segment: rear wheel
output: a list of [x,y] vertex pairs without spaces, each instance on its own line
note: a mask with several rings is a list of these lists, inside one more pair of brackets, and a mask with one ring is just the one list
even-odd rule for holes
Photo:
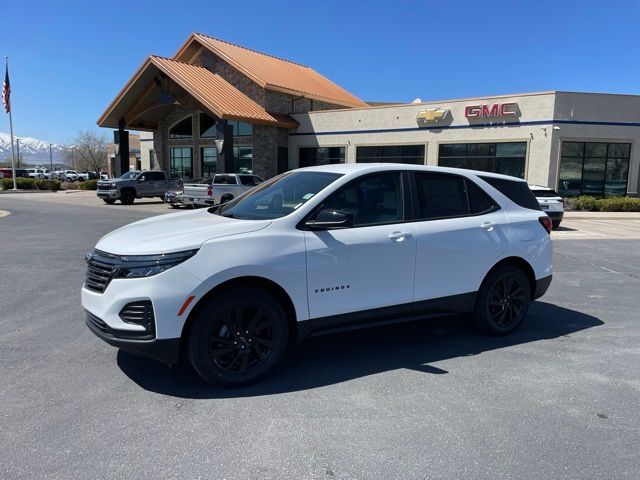
[[121,192],[121,196],[120,199],[122,204],[126,205],[130,205],[134,203],[135,197],[135,192],[129,189],[126,189]]
[[111,198],[104,198],[103,200],[105,204],[112,205],[114,204],[116,200]]
[[504,266],[490,273],[485,279],[478,294],[473,314],[475,320],[483,330],[493,335],[504,335],[513,332],[523,323],[528,310],[531,298],[531,288],[527,277],[521,269],[513,266]]
[[280,304],[270,295],[264,291],[256,288],[242,288],[214,297],[198,313],[190,329],[188,339],[188,353],[191,364],[200,376],[209,383],[227,386],[239,386],[252,382],[272,369],[284,355],[289,335],[286,313]]

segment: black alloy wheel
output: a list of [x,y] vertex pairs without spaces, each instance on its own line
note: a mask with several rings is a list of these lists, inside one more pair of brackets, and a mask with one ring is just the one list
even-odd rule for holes
[[474,318],[486,332],[496,335],[502,335],[510,333],[517,329],[523,322],[526,316],[531,299],[531,287],[529,281],[523,271],[513,266],[506,266],[496,270],[486,277],[478,294],[474,311]]
[[126,205],[130,205],[134,203],[135,197],[135,192],[129,189],[126,189],[121,192],[121,196],[120,199],[122,204]]
[[238,386],[251,382],[274,367],[284,354],[288,339],[288,323],[286,314],[279,302],[266,292],[256,288],[241,288],[236,290],[224,292],[210,300],[197,314],[189,332],[188,343],[188,352],[191,363],[200,376],[209,383],[230,386]]

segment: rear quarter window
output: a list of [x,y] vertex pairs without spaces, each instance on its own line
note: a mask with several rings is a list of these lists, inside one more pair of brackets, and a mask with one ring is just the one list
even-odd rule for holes
[[524,208],[541,211],[541,208],[535,196],[528,186],[526,182],[522,181],[515,181],[492,177],[484,176],[480,176],[480,178],[492,186],[516,204]]

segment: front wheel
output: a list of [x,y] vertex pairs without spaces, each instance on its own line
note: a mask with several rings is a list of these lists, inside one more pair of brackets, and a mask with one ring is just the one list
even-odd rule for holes
[[112,205],[115,203],[115,199],[109,198],[104,198],[103,200],[105,204]]
[[122,204],[126,205],[130,205],[134,203],[135,198],[135,194],[136,193],[131,190],[125,190],[121,192],[121,195],[120,199]]
[[531,299],[531,287],[526,275],[521,269],[513,266],[506,266],[497,269],[489,274],[485,279],[477,296],[473,316],[475,320],[483,330],[492,335],[506,335],[516,330],[523,322],[526,316]]
[[287,316],[279,302],[265,291],[255,288],[240,288],[215,297],[206,304],[198,313],[188,333],[188,355],[191,363],[198,374],[209,383],[232,387],[246,384],[252,382],[272,369],[284,355],[289,336]]

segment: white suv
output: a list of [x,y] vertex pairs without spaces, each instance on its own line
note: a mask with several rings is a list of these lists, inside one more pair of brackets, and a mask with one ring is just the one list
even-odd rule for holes
[[544,294],[552,279],[551,220],[544,214],[524,181],[511,177],[459,169],[391,164],[344,164],[298,169],[274,178],[226,204],[207,209],[153,217],[125,226],[103,237],[87,256],[88,270],[81,296],[88,327],[106,343],[174,365],[183,351],[195,369],[207,382],[236,385],[252,381],[272,368],[283,355],[289,341],[340,330],[438,315],[470,313],[487,332],[500,335],[512,332],[524,321],[530,302]]
[[553,229],[557,229],[563,219],[564,211],[564,202],[561,196],[556,191],[551,188],[537,185],[529,185],[529,186],[544,212],[550,217],[552,221]]

